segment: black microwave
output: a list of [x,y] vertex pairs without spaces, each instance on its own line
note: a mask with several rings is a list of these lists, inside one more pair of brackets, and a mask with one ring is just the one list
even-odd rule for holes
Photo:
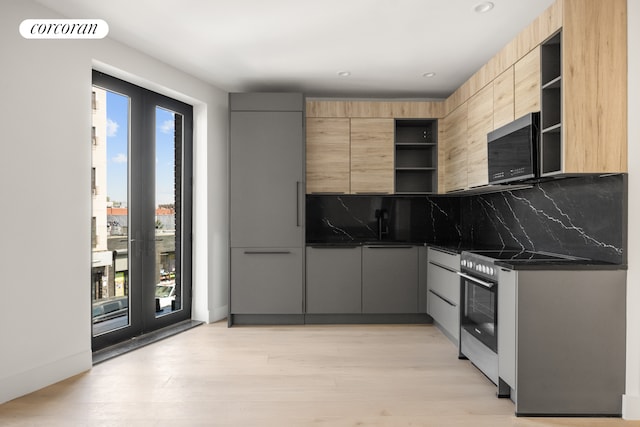
[[489,184],[502,184],[517,181],[521,181],[539,177],[538,164],[539,124],[539,112],[534,112],[526,115],[489,133],[487,137],[487,144],[488,148],[487,157],[488,162]]

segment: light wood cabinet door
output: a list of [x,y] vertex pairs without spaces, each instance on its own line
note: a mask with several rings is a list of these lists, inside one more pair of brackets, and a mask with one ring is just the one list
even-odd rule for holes
[[467,151],[467,187],[474,187],[487,184],[488,180],[487,147],[487,133],[493,130],[493,84],[489,84],[469,99],[468,104],[468,108]]
[[350,190],[350,120],[346,118],[307,118],[306,125],[306,194],[317,193],[337,193],[348,194]]
[[506,71],[499,75],[494,81],[494,95],[493,124],[494,130],[511,122],[515,119],[514,114],[514,67],[509,67]]
[[563,105],[562,120],[564,173],[586,173],[627,172],[627,20],[626,15],[627,2],[623,0],[600,1],[596,0],[564,0],[562,38],[562,88]]
[[467,185],[467,126],[468,104],[466,102],[452,112],[442,121],[444,129],[443,133],[444,139],[442,143],[444,171],[444,191],[447,192],[464,189]]
[[351,193],[371,193],[392,194],[394,190],[394,119],[351,118]]
[[517,62],[514,64],[514,79],[515,85],[514,108],[515,119],[519,118],[529,113],[540,111],[540,47],[538,46]]

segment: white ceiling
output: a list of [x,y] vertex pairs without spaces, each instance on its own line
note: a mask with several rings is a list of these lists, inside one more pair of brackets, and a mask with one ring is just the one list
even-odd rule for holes
[[[300,91],[311,97],[440,98],[448,96],[555,0],[492,0],[495,9],[483,14],[474,13],[474,7],[485,0],[108,0],[36,0],[69,18],[103,18],[110,26],[109,37],[146,53],[227,91]],[[338,77],[338,71],[351,71],[350,77]],[[422,77],[426,72],[436,72],[435,78]]]

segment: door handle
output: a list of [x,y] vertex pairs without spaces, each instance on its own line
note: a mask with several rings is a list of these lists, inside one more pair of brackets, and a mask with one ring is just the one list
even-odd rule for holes
[[300,181],[296,181],[296,227],[300,227]]

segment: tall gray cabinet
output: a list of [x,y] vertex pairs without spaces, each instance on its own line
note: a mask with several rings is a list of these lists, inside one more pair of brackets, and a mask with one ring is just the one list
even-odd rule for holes
[[304,98],[302,94],[256,93],[232,93],[229,98],[230,118],[230,252],[231,266],[229,323],[277,323],[302,320],[304,279]]

